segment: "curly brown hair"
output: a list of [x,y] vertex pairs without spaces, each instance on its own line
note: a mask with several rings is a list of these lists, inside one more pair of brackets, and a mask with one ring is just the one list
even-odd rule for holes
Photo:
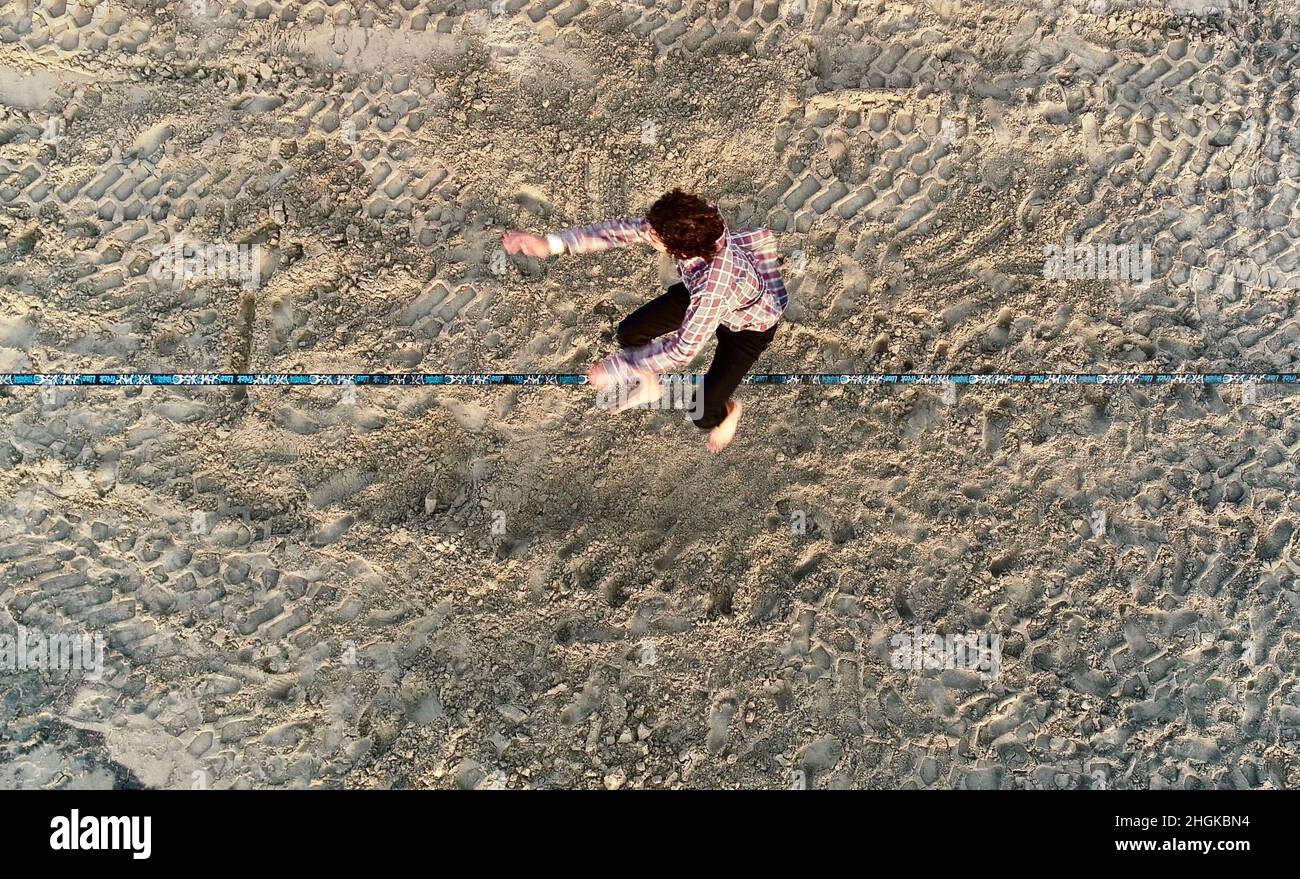
[[675,189],[660,197],[651,207],[645,216],[648,223],[662,241],[670,254],[680,259],[696,257],[710,259],[716,254],[718,238],[724,233],[724,222],[717,209],[698,196]]

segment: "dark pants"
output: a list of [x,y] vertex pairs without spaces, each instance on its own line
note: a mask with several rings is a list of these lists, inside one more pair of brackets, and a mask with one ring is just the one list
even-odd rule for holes
[[[705,375],[693,408],[695,412],[694,422],[700,429],[712,429],[723,421],[727,413],[726,405],[732,394],[761,353],[769,346],[776,332],[776,325],[765,331],[735,331],[719,326],[716,333],[718,344],[713,361]],[[661,336],[674,332],[681,327],[689,305],[689,293],[684,284],[678,283],[669,288],[664,294],[642,306],[620,322],[617,332],[618,343],[624,348],[640,347]]]

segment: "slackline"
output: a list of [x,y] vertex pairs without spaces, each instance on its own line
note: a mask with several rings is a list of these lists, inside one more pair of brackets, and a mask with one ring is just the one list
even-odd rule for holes
[[[589,384],[585,374],[575,373],[0,373],[0,386],[351,386],[583,386]],[[1024,386],[1063,385],[1141,385],[1300,384],[1300,373],[900,373],[757,373],[744,376],[743,384],[752,386],[819,385],[1001,385]],[[661,374],[661,382],[699,382],[700,374]]]

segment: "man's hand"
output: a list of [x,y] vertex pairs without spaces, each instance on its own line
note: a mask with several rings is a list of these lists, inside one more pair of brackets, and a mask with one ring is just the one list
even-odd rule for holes
[[[644,370],[634,370],[633,375],[637,383],[620,398],[612,407],[617,413],[655,402],[663,396],[664,388],[657,374]],[[618,384],[614,374],[601,361],[589,368],[587,375],[589,383],[596,388],[599,395],[609,394]]]
[[519,230],[509,230],[503,237],[503,247],[507,253],[513,254],[522,253],[529,257],[543,258],[551,255],[550,247],[545,237]]
[[615,375],[601,362],[596,362],[587,372],[588,383],[592,385],[597,391],[603,393],[608,391],[614,387],[616,383]]
[[653,403],[660,399],[664,393],[664,388],[657,374],[646,370],[637,370],[633,373],[638,383],[623,402],[617,407],[617,411],[624,411],[631,408],[635,408]]

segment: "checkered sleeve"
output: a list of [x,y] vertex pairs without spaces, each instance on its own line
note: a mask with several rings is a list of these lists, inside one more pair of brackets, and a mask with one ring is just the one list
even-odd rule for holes
[[618,247],[624,247],[638,243],[649,243],[648,233],[649,229],[646,219],[612,219],[592,226],[571,228],[556,233],[563,244],[565,252],[574,254],[596,252]]
[[643,370],[660,374],[684,367],[696,356],[719,326],[725,310],[727,289],[730,282],[727,267],[720,264],[711,268],[698,294],[693,296],[680,329],[676,333],[657,339],[646,345],[621,351],[606,358],[603,363],[616,377],[620,383],[630,383],[632,371]]
[[788,305],[788,295],[781,274],[775,237],[769,230],[753,230],[738,237],[738,243],[753,255],[756,269],[772,296],[777,313],[783,312]]

